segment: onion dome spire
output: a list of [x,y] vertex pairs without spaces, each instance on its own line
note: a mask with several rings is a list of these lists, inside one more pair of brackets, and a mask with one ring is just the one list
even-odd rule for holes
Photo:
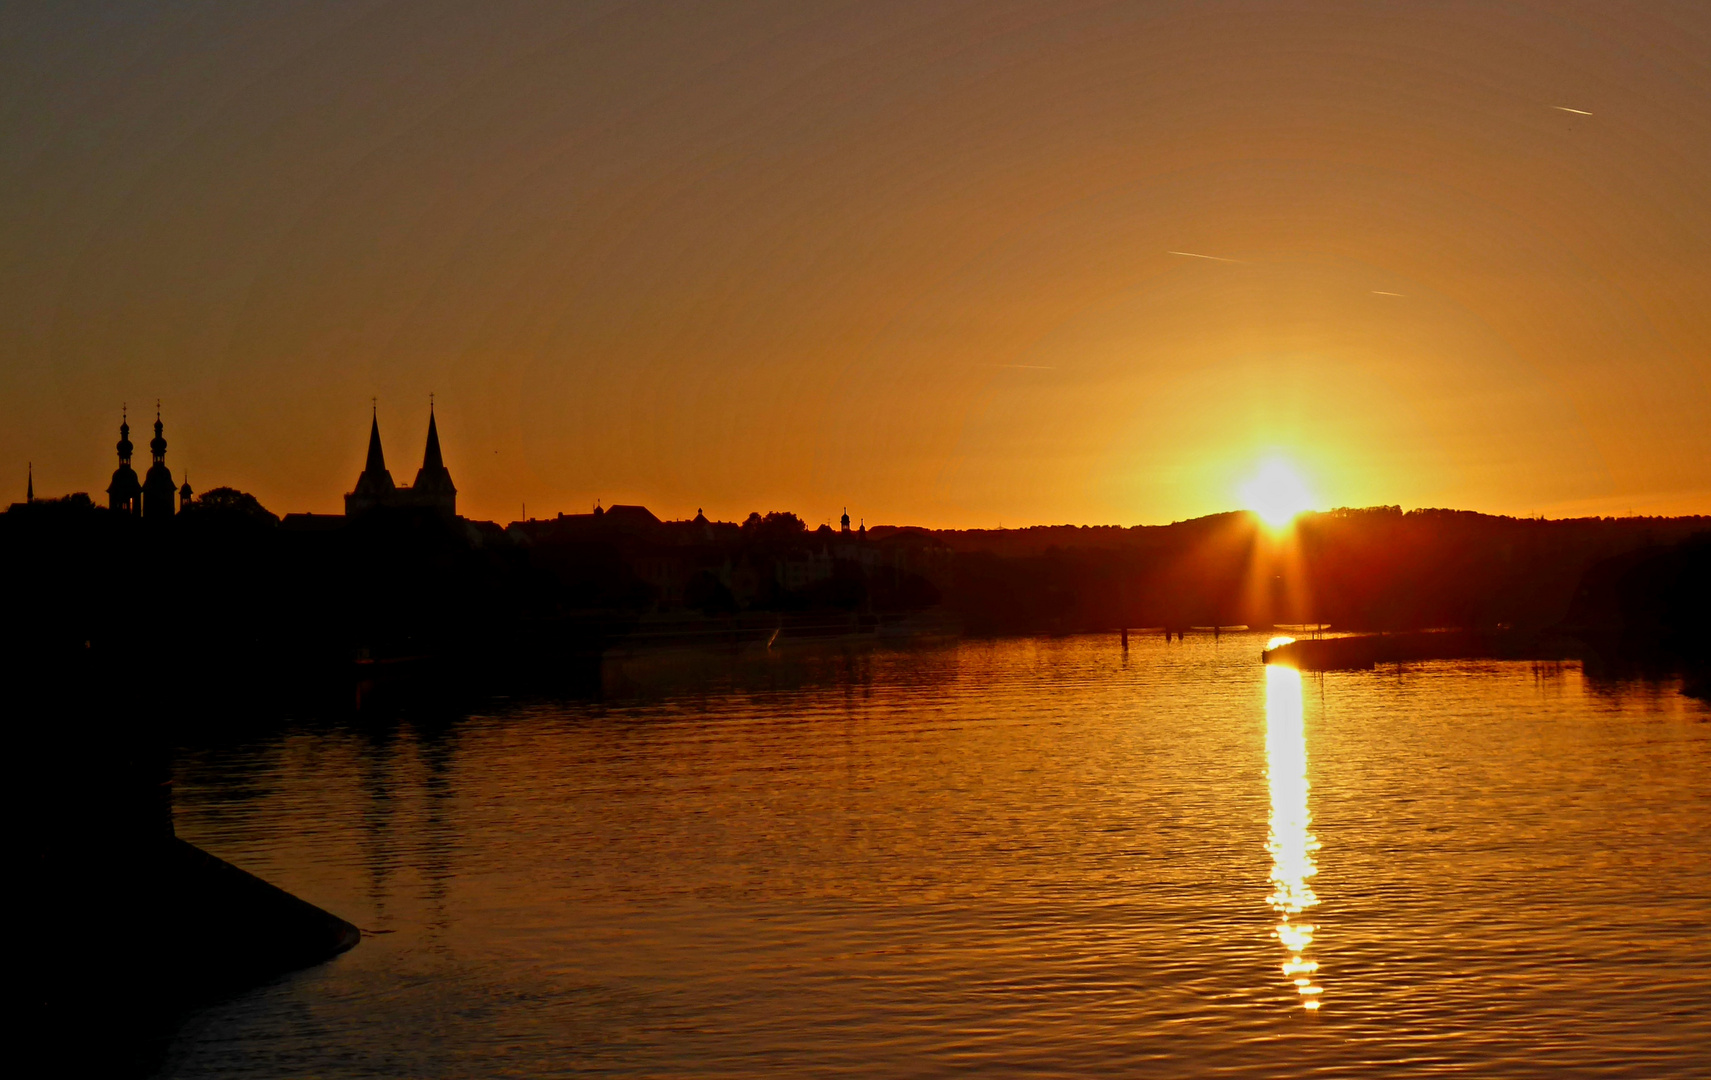
[[176,488],[165,460],[167,445],[164,434],[157,401],[157,416],[154,426],[154,437],[150,443],[152,462],[142,484],[143,517],[154,520],[164,520],[172,517],[176,510],[175,502]]
[[122,405],[122,420],[120,428],[120,439],[116,446],[117,451],[122,467],[129,467],[134,448],[129,438],[128,413],[128,408]]
[[163,424],[160,417],[159,404],[157,400],[157,417],[154,423],[154,437],[150,443],[153,465],[162,465],[167,447],[167,443],[163,436]]
[[128,410],[122,406],[122,420],[120,428],[120,439],[116,445],[119,462],[107,489],[109,509],[129,514],[140,514],[142,509],[142,486],[131,464],[133,445],[129,439]]

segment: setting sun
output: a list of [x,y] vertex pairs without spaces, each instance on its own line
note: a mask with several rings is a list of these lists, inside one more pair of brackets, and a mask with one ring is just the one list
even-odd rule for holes
[[1314,498],[1305,483],[1293,468],[1281,460],[1271,459],[1262,464],[1257,473],[1238,488],[1238,494],[1244,507],[1257,513],[1266,524],[1274,528],[1285,525],[1298,515],[1312,507]]
[[0,569],[12,788],[41,814],[21,836],[31,923],[77,926],[32,955],[32,1012],[48,1062],[88,1061],[92,1075],[317,1075],[746,1075],[762,1066],[900,1080],[926,1072],[1388,1077],[1429,1056],[1443,1073],[1711,1077],[1711,629],[1711,0],[1136,2],[363,3],[102,1],[0,7]]

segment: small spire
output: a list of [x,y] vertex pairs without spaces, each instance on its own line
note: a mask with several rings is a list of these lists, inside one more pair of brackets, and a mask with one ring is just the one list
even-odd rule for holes
[[422,468],[425,471],[444,469],[436,422],[431,401],[430,410],[430,421]]
[[163,434],[163,423],[160,417],[160,404],[157,399],[157,417],[154,423],[154,438],[149,442],[154,465],[160,465],[164,463],[164,455],[168,446]]
[[373,473],[377,475],[386,471],[383,452],[378,429],[377,411],[371,417],[371,431],[365,467],[365,472]]
[[26,503],[33,503],[33,461],[27,465],[28,473],[26,495]]
[[121,467],[128,467],[134,448],[129,438],[128,411],[122,404],[122,420],[120,430],[120,440],[116,445],[116,449],[120,462]]

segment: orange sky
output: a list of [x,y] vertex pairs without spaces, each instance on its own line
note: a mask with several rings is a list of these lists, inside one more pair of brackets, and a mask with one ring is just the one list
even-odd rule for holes
[[162,398],[174,474],[253,491],[273,511],[335,511],[360,470],[373,395],[396,479],[414,477],[432,390],[462,511],[498,519],[640,501],[666,516],[793,509],[814,523],[838,515],[945,526],[1162,522],[1232,508],[1238,483],[1270,455],[1294,461],[1324,506],[1399,503],[1525,514],[1711,512],[1711,12],[1705,3],[1106,3],[446,4],[408,3],[60,6],[0,12],[0,461],[21,494],[26,460],[42,494],[106,487],[121,401],[146,422]]

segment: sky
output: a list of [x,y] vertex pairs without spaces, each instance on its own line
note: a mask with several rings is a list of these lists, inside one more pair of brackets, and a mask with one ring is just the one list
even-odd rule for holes
[[432,399],[463,514],[502,521],[636,501],[665,517],[740,519],[752,510],[946,527],[1162,523],[1235,508],[1256,470],[1284,461],[1322,507],[1398,504],[1529,515],[1711,512],[1711,4],[1691,3],[1457,2],[819,3],[340,2],[7,4],[0,11],[0,484],[50,494],[107,487],[122,403],[143,429],[160,403],[174,476],[253,492],[271,510],[337,512],[362,466],[373,400],[395,479],[414,478]]

